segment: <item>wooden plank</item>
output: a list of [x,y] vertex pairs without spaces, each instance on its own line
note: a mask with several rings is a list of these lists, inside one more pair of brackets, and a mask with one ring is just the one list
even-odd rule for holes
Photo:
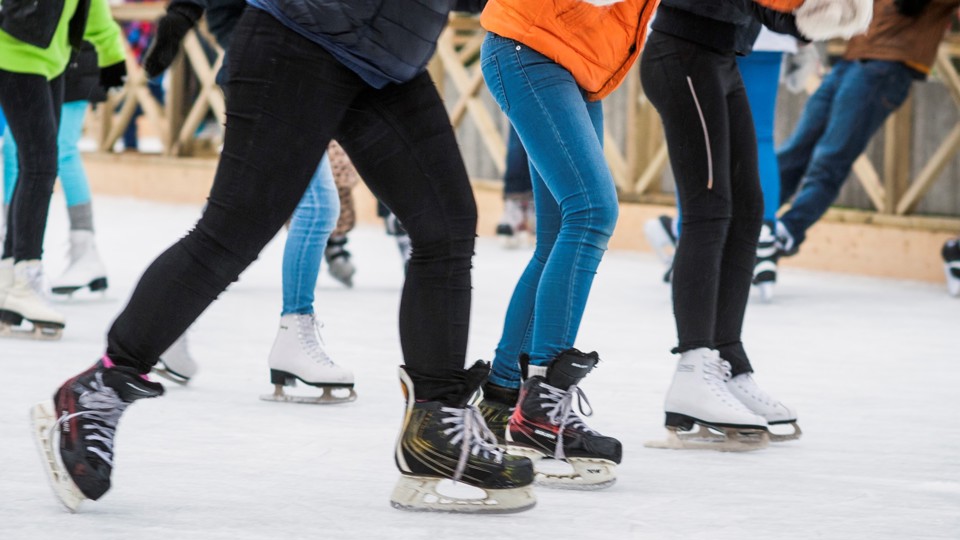
[[636,195],[643,195],[650,187],[662,174],[664,169],[667,165],[668,159],[668,151],[665,141],[659,148],[652,158],[647,164],[637,182],[633,194]]
[[911,95],[900,108],[891,115],[885,126],[884,147],[884,186],[885,192],[883,212],[894,213],[899,196],[905,192],[909,184],[911,160],[912,125],[913,111],[913,99]]
[[960,123],[952,129],[952,130],[918,175],[913,181],[909,188],[901,199],[896,209],[896,214],[903,215],[913,211],[922,197],[930,188],[947,166],[950,160],[960,149]]

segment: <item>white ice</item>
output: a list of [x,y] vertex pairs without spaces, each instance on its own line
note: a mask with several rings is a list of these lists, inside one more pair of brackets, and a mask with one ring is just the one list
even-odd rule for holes
[[[188,336],[202,370],[188,388],[167,385],[167,396],[132,405],[119,428],[114,488],[97,503],[84,503],[78,515],[67,515],[52,496],[29,435],[27,410],[69,377],[95,361],[103,350],[104,335],[146,264],[193,225],[199,208],[100,197],[95,203],[99,245],[108,267],[111,286],[105,299],[87,297],[58,303],[69,319],[62,342],[0,341],[0,540],[207,539],[494,539],[498,538],[617,539],[883,539],[960,539],[960,301],[948,297],[942,285],[874,279],[784,269],[773,305],[751,299],[744,335],[762,386],[798,410],[804,438],[745,455],[644,449],[643,441],[662,437],[662,401],[674,363],[669,351],[675,339],[668,287],[661,282],[662,269],[651,255],[609,252],[600,269],[576,345],[601,352],[602,364],[583,384],[596,412],[589,424],[624,441],[625,454],[617,485],[604,492],[538,491],[538,507],[524,514],[494,517],[411,514],[392,509],[387,502],[397,476],[391,453],[403,406],[395,369],[401,361],[396,316],[402,273],[397,247],[375,226],[360,227],[349,240],[358,269],[355,288],[347,291],[323,274],[316,303],[331,354],[356,372],[359,401],[336,407],[261,402],[257,395],[270,391],[266,361],[279,317],[281,241],[274,241],[246,274],[203,315]],[[530,251],[504,251],[493,238],[478,242],[469,358],[492,358],[509,295]],[[53,199],[46,254],[49,275],[62,269],[67,231],[62,199]]]

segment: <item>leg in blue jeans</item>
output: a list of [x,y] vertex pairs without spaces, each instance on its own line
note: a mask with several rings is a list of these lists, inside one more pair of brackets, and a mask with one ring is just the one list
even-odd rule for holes
[[506,162],[506,170],[504,176],[504,194],[516,194],[529,193],[531,190],[531,176],[529,162],[526,152],[515,129],[511,126],[508,138]]
[[774,222],[780,205],[780,178],[778,164],[774,146],[775,112],[783,52],[759,51],[738,59],[737,63],[744,83],[753,116],[757,139],[760,180],[764,203],[764,221]]
[[536,249],[517,285],[507,311],[503,335],[497,348],[490,380],[497,385],[515,388],[520,385],[519,354],[528,352],[532,365],[545,365],[559,353],[573,347],[592,282],[618,215],[618,203],[613,179],[604,159],[602,147],[602,108],[600,102],[588,102],[569,71],[526,46],[490,33],[481,50],[481,67],[491,92],[516,129],[536,173],[532,179],[538,224]]
[[292,217],[284,250],[282,275],[283,287],[283,306],[281,315],[294,314],[310,314],[314,312],[314,293],[324,249],[328,238],[336,226],[339,213],[339,199],[328,158],[325,153],[319,166]]
[[845,74],[834,97],[832,109],[824,132],[817,142],[802,179],[799,191],[790,209],[781,219],[798,245],[803,242],[806,232],[826,211],[836,198],[856,159],[864,150],[875,132],[879,129],[887,117],[905,101],[917,73],[900,62],[882,61],[853,62]]

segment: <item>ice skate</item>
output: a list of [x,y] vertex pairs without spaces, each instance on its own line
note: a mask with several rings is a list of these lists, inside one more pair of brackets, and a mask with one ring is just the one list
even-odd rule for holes
[[573,398],[578,397],[581,410],[584,404],[590,406],[578,384],[595,366],[599,360],[596,353],[585,354],[574,348],[561,353],[547,366],[535,366],[522,362],[526,380],[521,387],[519,401],[509,421],[506,435],[509,453],[531,457],[535,464],[537,483],[544,486],[566,489],[595,490],[612,486],[616,481],[616,468],[622,457],[622,444],[615,438],[603,436],[585,424],[583,420],[573,409]]
[[513,413],[519,399],[519,390],[500,386],[487,382],[483,387],[483,397],[478,404],[478,408],[482,415],[487,425],[496,437],[498,444],[506,446],[506,432],[509,420]]
[[396,242],[401,255],[405,272],[412,255],[412,242],[406,230],[395,214],[391,213],[384,218],[384,221],[387,234],[395,237]]
[[88,230],[76,230],[70,232],[70,263],[64,273],[52,282],[51,286],[53,294],[64,295],[71,295],[80,289],[87,288],[93,292],[106,290],[108,285],[105,268],[100,258],[95,245],[93,232]]
[[[765,418],[769,427],[768,434],[771,442],[779,442],[798,439],[802,436],[802,432],[797,423],[797,412],[763,391],[756,383],[750,373],[744,373],[729,379],[726,384],[731,393],[753,412]],[[790,428],[789,432],[781,430],[782,427]]]
[[663,441],[652,441],[645,443],[645,447],[675,449],[705,449],[730,452],[755,450],[767,447],[769,442],[766,420],[748,409],[728,388],[727,382],[730,378],[730,365],[721,359],[717,351],[705,348],[699,348],[681,353],[673,379],[665,400],[667,439]]
[[32,431],[53,491],[62,504],[73,513],[84,500],[98,500],[109,488],[114,459],[114,438],[120,417],[129,404],[138,399],[161,396],[164,390],[160,384],[147,380],[131,368],[115,366],[105,357],[90,368],[64,383],[54,395],[53,400],[39,403],[31,411]]
[[777,263],[779,255],[776,238],[770,223],[765,223],[762,227],[758,243],[757,254],[757,260],[754,268],[753,283],[759,291],[762,301],[767,302],[772,301],[777,277]]
[[946,242],[943,247],[942,252],[942,256],[944,260],[944,267],[948,290],[951,295],[956,297],[960,296],[960,238],[956,238]]
[[799,247],[796,242],[793,235],[782,222],[777,221],[774,229],[778,250],[778,255],[782,257],[787,257],[795,255],[799,251]]
[[504,200],[504,210],[496,229],[496,234],[501,240],[504,246],[510,249],[532,244],[535,231],[535,213],[531,193],[524,193],[523,194],[511,195],[506,196]]
[[644,225],[644,233],[647,240],[660,260],[666,265],[667,269],[663,277],[664,283],[669,283],[671,279],[674,255],[678,242],[674,220],[671,216],[662,215],[657,218],[648,220]]
[[51,307],[45,296],[43,282],[42,265],[39,260],[21,261],[13,265],[12,272],[9,266],[10,258],[0,264],[0,337],[10,337],[41,340],[59,340],[62,336],[62,331],[65,326],[65,319],[63,315]]
[[159,376],[177,384],[186,385],[197,372],[198,366],[189,351],[186,333],[184,333],[160,356],[159,363],[153,368],[152,372]]
[[391,506],[404,510],[461,513],[513,513],[531,509],[536,503],[532,484],[534,477],[533,464],[526,458],[510,455],[496,445],[496,439],[486,425],[478,409],[469,403],[489,373],[489,363],[478,362],[468,370],[460,391],[449,402],[416,400],[413,380],[403,366],[399,371],[401,385],[406,401],[403,423],[396,447],[395,459],[401,474],[391,496]]
[[324,253],[330,275],[339,282],[349,288],[353,288],[353,283],[352,279],[356,271],[351,259],[351,253],[345,248],[348,238],[344,235],[342,236],[331,236],[328,240]]
[[[313,314],[289,314],[281,317],[278,333],[269,357],[271,383],[275,386],[274,393],[260,396],[262,400],[312,404],[334,404],[356,401],[357,395],[354,390],[354,377],[351,371],[336,364],[325,351],[318,323]],[[298,396],[286,394],[285,388],[295,386],[297,380],[307,385],[321,389],[321,394],[312,396]]]

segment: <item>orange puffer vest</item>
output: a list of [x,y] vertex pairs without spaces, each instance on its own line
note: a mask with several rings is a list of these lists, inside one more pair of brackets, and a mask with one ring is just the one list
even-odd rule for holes
[[587,91],[589,100],[600,100],[614,90],[624,78],[640,53],[650,19],[660,0],[626,0],[609,6],[599,7],[582,0],[489,0],[481,16],[481,24],[487,30],[522,43],[553,60],[570,71],[581,88]]

